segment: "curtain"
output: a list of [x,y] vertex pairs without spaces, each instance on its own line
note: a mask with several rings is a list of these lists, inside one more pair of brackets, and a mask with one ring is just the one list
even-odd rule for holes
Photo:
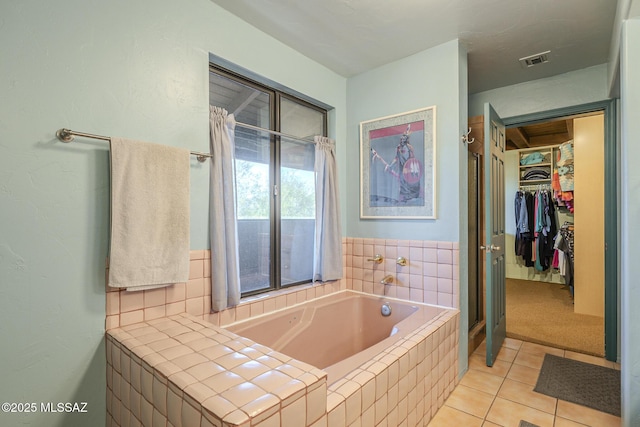
[[315,144],[316,203],[316,219],[314,253],[314,259],[313,280],[327,281],[340,279],[343,275],[342,260],[342,237],[340,221],[340,212],[338,194],[337,169],[335,151],[335,142],[331,139],[319,136],[315,136],[314,140]]
[[228,114],[226,110],[218,107],[210,106],[210,152],[212,156],[210,164],[210,225],[212,288],[212,310],[217,311],[239,304],[241,296],[238,247],[238,237],[236,217],[234,155],[234,135],[236,122],[233,114]]

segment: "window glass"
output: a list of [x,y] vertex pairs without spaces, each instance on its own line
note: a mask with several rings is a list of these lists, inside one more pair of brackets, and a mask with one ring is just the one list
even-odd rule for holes
[[315,225],[315,175],[313,166],[314,156],[314,145],[285,140],[281,140],[280,196],[281,226],[281,282],[283,286],[288,284],[311,280],[313,272],[313,256]]
[[270,108],[272,97],[270,93],[257,87],[251,86],[247,83],[242,83],[228,77],[211,72],[210,75],[210,104],[226,109],[228,113],[234,114],[236,121],[264,128],[270,128],[271,118],[271,113]]
[[[313,255],[315,228],[315,175],[314,171],[315,151],[313,144],[282,137],[280,145],[281,166],[280,170],[281,196],[280,200],[281,214],[281,282],[284,286],[313,278]],[[280,103],[281,132],[283,133],[312,141],[314,135],[324,135],[324,119],[323,112],[282,96]]]
[[272,288],[271,249],[272,244],[271,221],[271,180],[270,148],[271,143],[269,134],[252,131],[247,133],[240,128],[236,128],[235,138],[236,144],[236,197],[238,224],[239,254],[241,289],[244,294],[264,290]]

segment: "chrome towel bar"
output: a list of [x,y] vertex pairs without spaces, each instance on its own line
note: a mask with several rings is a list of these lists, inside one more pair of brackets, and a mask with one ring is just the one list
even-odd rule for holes
[[[106,141],[110,141],[110,137],[98,135],[75,131],[65,128],[60,128],[56,133],[57,138],[62,142],[67,143],[74,141],[74,136],[78,136],[88,138]],[[211,154],[201,152],[191,151],[190,152],[191,155],[195,155],[199,162],[205,162],[207,158],[212,158]]]

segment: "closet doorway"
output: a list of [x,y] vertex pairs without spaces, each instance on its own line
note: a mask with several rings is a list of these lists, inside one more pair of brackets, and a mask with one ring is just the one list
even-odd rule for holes
[[[604,266],[604,348],[605,358],[610,361],[618,361],[619,348],[618,339],[620,321],[618,311],[619,302],[618,295],[618,274],[619,270],[618,253],[618,229],[617,164],[616,137],[617,125],[615,100],[609,100],[551,110],[543,112],[510,117],[503,119],[508,129],[530,126],[543,123],[589,116],[595,113],[603,113],[604,129],[604,154],[593,158],[604,164],[604,261],[599,264]],[[470,140],[475,139],[476,143],[469,145],[469,213],[470,221],[469,232],[470,240],[475,236],[479,239],[483,239],[482,233],[484,221],[481,208],[473,226],[471,217],[476,215],[476,204],[482,204],[482,171],[476,175],[471,165],[475,164],[474,156],[480,155],[484,143],[483,132],[483,116],[469,117],[469,125],[471,129]],[[485,275],[481,269],[469,270],[469,295],[474,294],[478,296],[474,307],[469,307],[470,314],[469,325],[469,354],[473,351],[484,337],[484,314],[486,307],[483,301],[486,290]],[[512,185],[505,195],[507,201],[506,218],[513,218],[515,214],[511,198],[517,187]],[[484,261],[482,252],[469,245],[469,258],[477,258],[477,265],[482,266]],[[561,327],[561,323],[547,315],[545,321],[547,325]],[[476,318],[471,318],[472,312],[480,301]],[[481,185],[473,185],[474,180],[471,175],[478,176]],[[542,288],[536,288],[536,294],[541,293]],[[507,311],[507,328],[509,324],[509,316]],[[545,282],[536,282],[544,286]],[[512,237],[511,243],[516,244]],[[544,307],[540,311],[545,312]],[[591,193],[587,188],[586,192]]]
[[602,111],[515,127],[507,130],[508,149],[506,159],[506,199],[514,202],[507,204],[506,220],[507,238],[507,333],[510,337],[603,357],[605,353],[604,312],[605,287],[604,260],[604,115]]

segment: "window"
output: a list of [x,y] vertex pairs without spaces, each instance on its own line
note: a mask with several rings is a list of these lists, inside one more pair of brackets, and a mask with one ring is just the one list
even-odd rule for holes
[[[315,198],[314,145],[300,140],[312,141],[314,135],[326,135],[327,111],[290,95],[242,77],[228,71],[211,66],[210,75],[210,105],[221,107],[234,114],[237,124],[235,129],[236,185],[241,288],[243,296],[310,282],[313,274],[313,252],[315,225]],[[261,129],[276,131],[279,135]]]

